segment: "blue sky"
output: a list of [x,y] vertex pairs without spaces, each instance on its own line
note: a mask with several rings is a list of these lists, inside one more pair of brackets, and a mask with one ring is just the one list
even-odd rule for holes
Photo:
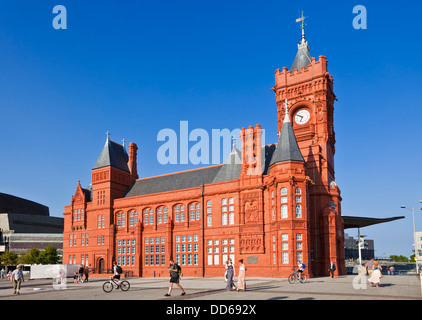
[[[283,1],[159,1],[21,1],[2,0],[0,4],[0,191],[48,205],[52,216],[62,216],[64,206],[69,204],[79,179],[85,188],[90,182],[90,173],[102,149],[108,130],[112,140],[134,142],[138,145],[138,170],[141,178],[188,169],[193,165],[160,165],[155,154],[162,143],[156,140],[160,129],[170,128],[178,132],[180,121],[189,121],[189,129],[234,129],[259,123],[266,131],[266,143],[276,142],[276,106],[272,89],[275,69],[292,65],[300,38],[300,29],[295,20],[300,9],[308,16],[306,34],[312,56],[327,55],[329,72],[334,76],[334,90],[338,100],[335,104],[336,153],[335,158],[336,181],[342,192],[343,215],[386,217],[405,215],[405,219],[362,229],[362,233],[375,240],[376,256],[395,254],[410,255],[413,241],[411,212],[400,208],[400,205],[415,206],[417,230],[422,230],[421,205],[421,135],[420,124],[422,105],[420,97],[422,75],[421,56],[421,25],[411,14],[421,11],[422,5],[414,1],[302,1],[298,3]],[[67,30],[55,30],[52,25],[54,5],[64,5],[67,10]],[[367,30],[353,29],[353,8],[363,4],[367,10]],[[358,230],[350,229],[347,233],[356,236]]]

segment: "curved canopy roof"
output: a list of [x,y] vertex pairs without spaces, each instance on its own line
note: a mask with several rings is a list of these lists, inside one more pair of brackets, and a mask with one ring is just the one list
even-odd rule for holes
[[387,218],[374,218],[368,217],[346,216],[342,216],[344,224],[344,229],[355,228],[360,228],[376,224],[388,222],[404,218],[404,216],[400,216]]

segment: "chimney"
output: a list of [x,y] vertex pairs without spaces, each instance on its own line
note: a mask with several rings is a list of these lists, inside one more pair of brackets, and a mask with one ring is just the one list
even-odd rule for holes
[[134,180],[138,179],[137,166],[137,151],[138,149],[136,144],[132,142],[131,142],[128,147],[129,151],[129,156],[128,165],[132,178],[132,180]]

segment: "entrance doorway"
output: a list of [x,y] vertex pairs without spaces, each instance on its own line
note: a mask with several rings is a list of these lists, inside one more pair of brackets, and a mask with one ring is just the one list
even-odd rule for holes
[[100,274],[104,273],[105,267],[105,262],[103,258],[100,258],[98,262],[98,271]]

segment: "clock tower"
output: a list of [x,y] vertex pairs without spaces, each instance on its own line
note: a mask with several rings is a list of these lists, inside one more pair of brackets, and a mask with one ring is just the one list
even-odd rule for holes
[[[286,99],[290,102],[289,114],[296,139],[306,164],[306,175],[313,181],[310,190],[310,203],[309,210],[312,236],[314,241],[311,250],[317,274],[321,275],[325,273],[325,265],[331,259],[335,261],[344,257],[344,235],[343,222],[341,216],[341,202],[340,191],[335,182],[334,160],[335,148],[335,136],[333,119],[335,95],[333,91],[333,78],[327,68],[327,58],[321,55],[316,59],[310,55],[308,43],[305,39],[304,24],[305,17],[301,17],[295,22],[301,22],[302,36],[297,53],[290,70],[286,67],[275,70],[275,85],[272,89],[275,93],[276,98],[278,122],[278,132],[280,132],[285,118],[284,103]],[[345,263],[337,263],[338,267]]]

